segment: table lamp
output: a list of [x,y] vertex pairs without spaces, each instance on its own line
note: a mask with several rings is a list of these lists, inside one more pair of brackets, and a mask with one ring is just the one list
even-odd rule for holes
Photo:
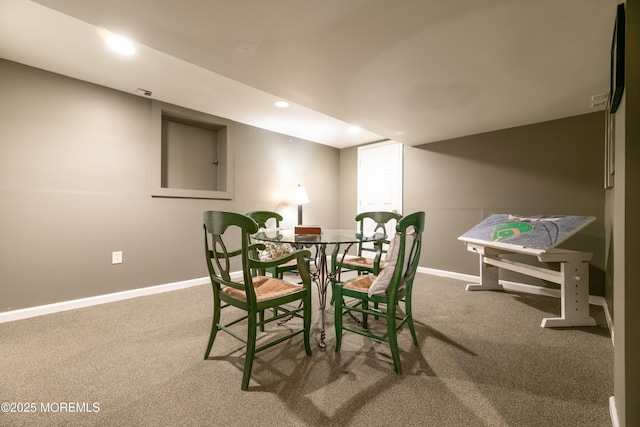
[[292,204],[298,205],[298,225],[302,225],[302,205],[310,202],[304,186],[298,185],[294,191],[294,195],[292,200]]

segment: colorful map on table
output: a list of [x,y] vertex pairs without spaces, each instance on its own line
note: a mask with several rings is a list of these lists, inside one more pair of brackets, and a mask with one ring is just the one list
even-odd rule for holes
[[594,216],[544,215],[526,215],[494,214],[489,217],[459,237],[459,240],[480,243],[489,246],[498,246],[503,247],[514,246],[520,248],[532,249],[541,252],[548,251],[579,231],[595,220]]

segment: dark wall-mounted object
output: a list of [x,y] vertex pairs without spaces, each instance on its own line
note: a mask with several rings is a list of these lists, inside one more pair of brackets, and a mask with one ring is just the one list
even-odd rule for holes
[[619,4],[617,8],[616,21],[615,21],[611,52],[610,90],[609,105],[609,110],[611,114],[615,113],[620,103],[624,89],[625,71],[625,4]]

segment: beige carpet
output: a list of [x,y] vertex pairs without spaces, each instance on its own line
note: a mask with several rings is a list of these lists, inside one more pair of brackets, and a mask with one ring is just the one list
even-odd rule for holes
[[[341,354],[334,353],[333,308],[328,309],[327,351],[318,351],[316,325],[312,357],[305,356],[301,336],[257,355],[248,393],[240,390],[243,356],[240,342],[225,334],[219,334],[209,360],[203,360],[211,319],[211,291],[209,285],[24,320],[0,324],[0,402],[15,402],[11,409],[36,409],[32,413],[0,412],[1,426],[111,425],[126,426],[230,426],[249,425],[288,426],[564,426],[611,426],[607,400],[613,393],[613,350],[602,307],[590,306],[599,326],[590,328],[542,329],[541,318],[560,314],[559,299],[508,292],[465,292],[463,282],[419,274],[414,289],[414,313],[420,346],[413,348],[408,330],[404,329],[399,338],[404,375],[396,376],[387,346],[353,334],[345,334]],[[319,321],[318,311],[314,311],[314,322]]]

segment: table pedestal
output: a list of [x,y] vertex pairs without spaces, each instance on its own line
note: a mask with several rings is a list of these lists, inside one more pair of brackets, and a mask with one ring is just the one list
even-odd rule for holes
[[328,269],[328,266],[326,256],[326,244],[318,244],[315,259],[316,271],[312,273],[312,278],[317,286],[319,298],[319,308],[321,316],[321,329],[319,345],[321,349],[326,349],[325,336],[326,334],[325,329],[326,323],[325,315],[326,301],[327,287],[332,285],[332,279]]
[[[316,283],[319,297],[319,308],[321,316],[321,329],[319,346],[322,350],[326,348],[325,338],[326,334],[326,310],[327,288],[333,285],[340,273],[340,268],[335,271],[330,271],[326,253],[326,244],[322,243],[316,245],[316,256],[314,262],[316,267],[316,271],[311,273],[312,280]],[[343,253],[342,259],[343,261],[353,243],[348,243],[346,248]],[[333,254],[338,254],[340,244],[337,244]]]

